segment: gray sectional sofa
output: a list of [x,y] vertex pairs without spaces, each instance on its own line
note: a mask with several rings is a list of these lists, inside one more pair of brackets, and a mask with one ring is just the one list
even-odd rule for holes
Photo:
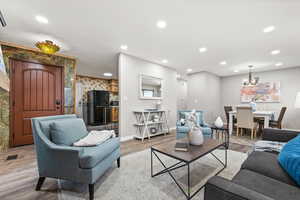
[[[242,165],[240,170],[231,181],[218,176],[211,178],[207,183],[205,187],[205,200],[300,200],[300,188],[278,163],[277,158],[278,154],[274,152],[263,152],[255,151],[250,154],[246,161]],[[300,131],[273,129],[264,129],[262,138],[265,140],[283,142],[287,142],[298,135]]]

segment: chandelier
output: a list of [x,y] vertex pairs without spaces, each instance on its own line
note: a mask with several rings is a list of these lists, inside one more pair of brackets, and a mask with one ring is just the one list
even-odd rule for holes
[[253,77],[253,73],[252,72],[253,66],[251,65],[247,66],[249,67],[249,71],[248,80],[244,80],[243,85],[246,86],[252,86],[257,85],[259,81],[259,77]]
[[46,40],[42,42],[38,42],[34,45],[38,48],[44,53],[53,54],[60,50],[60,47],[52,42],[53,41],[47,40]]

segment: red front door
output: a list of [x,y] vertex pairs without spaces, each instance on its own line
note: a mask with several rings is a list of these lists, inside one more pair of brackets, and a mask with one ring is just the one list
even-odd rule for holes
[[10,59],[10,64],[12,72],[11,81],[12,79],[11,97],[12,111],[11,115],[12,123],[11,127],[13,138],[12,142],[14,146],[29,144],[33,143],[31,124],[31,118],[41,116],[46,116],[63,114],[63,84],[62,80],[63,74],[63,68],[59,67],[29,62]]

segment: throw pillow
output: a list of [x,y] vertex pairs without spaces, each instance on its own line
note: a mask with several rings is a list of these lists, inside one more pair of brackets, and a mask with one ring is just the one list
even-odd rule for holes
[[289,141],[283,148],[280,153],[278,157],[278,160],[280,164],[290,176],[294,179],[296,183],[300,186],[300,135],[295,138]]
[[39,121],[40,127],[47,138],[49,139],[51,138],[50,135],[50,126],[53,122],[55,120],[48,120],[44,121],[40,121],[40,123]]
[[96,146],[100,144],[113,137],[115,137],[115,133],[114,130],[107,130],[99,131],[93,130],[85,137],[74,143],[73,146],[83,147]]
[[53,121],[53,122],[50,126],[51,139],[53,143],[57,144],[58,145],[65,145],[70,146],[74,143],[86,136],[88,133],[85,124],[83,120],[79,118],[74,118],[72,119],[66,119]]
[[186,112],[180,111],[179,114],[179,119],[186,119]]

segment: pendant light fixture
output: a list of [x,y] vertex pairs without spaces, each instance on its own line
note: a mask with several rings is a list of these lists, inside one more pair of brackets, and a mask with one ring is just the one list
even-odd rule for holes
[[52,42],[53,41],[47,40],[46,40],[42,42],[38,42],[34,45],[38,48],[44,53],[53,54],[60,50],[60,47]]
[[253,86],[257,85],[259,81],[259,77],[253,77],[253,73],[252,72],[253,66],[251,65],[247,66],[249,67],[249,71],[248,80],[245,80],[243,83],[244,86]]

